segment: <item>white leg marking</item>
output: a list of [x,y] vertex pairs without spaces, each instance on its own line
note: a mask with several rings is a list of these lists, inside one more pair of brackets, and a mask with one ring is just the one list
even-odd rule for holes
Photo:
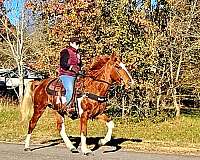
[[105,145],[107,142],[111,140],[112,132],[113,127],[114,129],[114,123],[115,122],[111,121],[106,123],[108,130],[106,135],[104,139],[100,139],[99,145],[100,144],[101,145]]
[[28,134],[25,140],[25,149],[29,148],[30,144],[30,142],[31,134]]
[[81,98],[79,98],[77,99],[78,103],[78,109],[80,118],[83,112],[83,110],[81,106],[81,102],[83,98],[82,96]]
[[74,149],[75,148],[69,139],[67,135],[66,135],[64,122],[64,118],[62,118],[63,122],[62,123],[62,127],[60,133],[60,134],[64,141],[66,145],[69,149]]
[[87,150],[86,138],[82,132],[81,134],[81,150],[83,151]]
[[93,152],[91,150],[87,148],[86,139],[86,135],[85,137],[83,133],[81,133],[81,149],[82,153],[87,154],[89,154]]
[[124,69],[131,80],[131,83],[134,84],[134,82],[131,75],[130,74],[125,66],[125,64],[121,63],[118,65],[122,67],[122,69]]

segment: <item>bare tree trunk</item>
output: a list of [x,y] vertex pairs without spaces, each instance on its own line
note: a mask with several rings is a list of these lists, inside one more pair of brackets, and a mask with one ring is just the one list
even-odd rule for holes
[[170,70],[171,76],[170,74],[171,80],[172,95],[173,101],[173,107],[175,108],[176,112],[176,117],[179,117],[180,115],[180,109],[178,103],[177,105],[177,100],[176,93],[177,95],[175,83],[177,82],[180,70],[182,58],[182,55],[179,60],[179,65],[177,71],[175,82],[174,83],[174,78],[173,73],[174,75],[173,68],[173,62],[172,64],[173,58],[173,54],[171,50],[170,61]]
[[174,92],[173,99],[173,104],[176,110],[176,117],[180,117],[180,106],[177,102],[176,89],[174,89],[173,94]]
[[[178,105],[177,100],[176,93],[177,95],[176,88],[172,89],[174,90],[173,93],[174,94],[173,97],[174,101],[173,99],[174,103],[174,106],[176,110],[176,117],[179,117],[180,115],[180,105]],[[183,56],[182,52],[181,54],[179,60],[178,68],[177,69],[175,82],[177,85],[178,81],[180,72]]]
[[18,100],[19,98],[19,103],[21,104],[23,98],[24,88],[24,80],[23,76],[24,78],[23,69],[23,64],[21,61],[18,67],[20,68],[18,68],[19,80],[19,95]]
[[156,102],[157,112],[157,116],[159,114],[160,108],[160,104],[161,92],[161,88],[159,88],[159,90]]
[[156,102],[157,112],[157,116],[159,114],[160,108],[160,101],[162,92],[161,88],[163,79],[165,74],[165,67],[164,65],[163,70],[162,76],[159,83],[160,85],[159,84],[158,94]]

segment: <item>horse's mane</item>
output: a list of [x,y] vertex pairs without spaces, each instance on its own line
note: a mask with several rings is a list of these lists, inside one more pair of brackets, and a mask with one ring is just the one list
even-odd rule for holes
[[90,75],[94,76],[94,77],[98,75],[101,71],[100,70],[104,67],[102,66],[106,66],[104,65],[109,61],[110,57],[109,55],[101,55],[96,57],[88,68],[88,72],[86,72]]
[[89,68],[89,71],[93,71],[101,69],[108,61],[110,58],[108,55],[103,55],[96,57],[93,61]]

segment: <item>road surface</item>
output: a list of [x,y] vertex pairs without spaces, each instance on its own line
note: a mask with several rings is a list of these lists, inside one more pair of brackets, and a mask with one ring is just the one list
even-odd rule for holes
[[122,149],[118,150],[110,146],[106,146],[99,148],[98,149],[94,151],[93,155],[85,156],[81,153],[72,153],[65,147],[60,145],[54,144],[36,145],[32,145],[31,148],[32,151],[28,151],[28,152],[23,150],[24,146],[25,145],[19,144],[14,144],[0,143],[0,160],[200,160],[200,157],[190,156],[182,156],[174,155],[158,154],[142,153],[127,151],[123,151]]

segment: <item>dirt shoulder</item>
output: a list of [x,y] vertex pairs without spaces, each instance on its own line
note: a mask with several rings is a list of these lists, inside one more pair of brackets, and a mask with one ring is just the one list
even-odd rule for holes
[[173,154],[184,155],[191,155],[200,156],[200,148],[198,144],[198,146],[194,146],[192,147],[189,145],[187,145],[191,147],[186,147],[176,146],[173,144],[170,145],[169,143],[159,142],[155,143],[157,142],[143,141],[145,142],[136,143],[126,142],[120,145],[124,150],[140,152],[157,153]]

